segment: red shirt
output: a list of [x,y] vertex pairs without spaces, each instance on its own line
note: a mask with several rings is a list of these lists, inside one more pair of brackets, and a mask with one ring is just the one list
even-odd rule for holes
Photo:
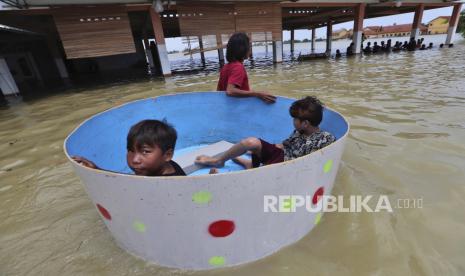
[[227,91],[227,84],[233,84],[239,89],[243,90],[248,91],[250,90],[249,86],[247,73],[243,64],[238,61],[234,61],[224,65],[220,72],[220,76],[217,87],[217,91]]

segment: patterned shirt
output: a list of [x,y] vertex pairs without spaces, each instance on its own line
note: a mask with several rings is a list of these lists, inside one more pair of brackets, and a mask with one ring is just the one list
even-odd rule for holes
[[328,132],[324,131],[319,131],[315,132],[308,136],[301,134],[295,129],[289,138],[283,141],[284,151],[284,160],[286,161],[300,157],[308,154],[312,152],[320,149],[334,142],[336,139],[333,135]]

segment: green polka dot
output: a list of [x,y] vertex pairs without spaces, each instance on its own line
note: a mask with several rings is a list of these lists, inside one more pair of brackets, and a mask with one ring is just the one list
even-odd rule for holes
[[225,263],[225,258],[221,256],[214,256],[209,259],[209,264],[213,266],[223,266]]
[[192,196],[192,201],[199,204],[205,204],[210,202],[212,198],[212,196],[210,192],[206,191],[201,191],[194,193]]
[[331,159],[329,160],[325,163],[323,170],[324,170],[324,173],[327,173],[331,171],[333,163],[334,162]]
[[315,218],[314,222],[314,226],[315,225],[319,224],[322,216],[322,213],[318,213]]
[[137,231],[142,233],[146,231],[146,225],[141,222],[136,220],[133,224],[133,228]]
[[282,210],[280,211],[285,212],[291,212],[293,209],[294,203],[295,203],[292,197],[291,197],[287,199],[284,199],[283,201]]

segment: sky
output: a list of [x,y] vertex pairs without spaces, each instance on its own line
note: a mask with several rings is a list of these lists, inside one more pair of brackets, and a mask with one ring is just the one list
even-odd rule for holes
[[[364,26],[386,26],[395,24],[411,24],[413,21],[414,13],[404,13],[406,14],[387,16],[382,17],[367,19],[364,20]],[[426,24],[426,23],[439,16],[451,16],[453,7],[445,7],[447,8],[442,8],[427,10],[425,10],[423,14],[422,23]],[[182,38],[166,38],[166,44],[168,51],[175,50],[182,50],[188,46],[182,43]],[[311,30],[295,30],[295,39],[303,40],[304,38],[311,39]],[[353,21],[344,23],[338,24],[333,25],[333,31],[343,28],[349,29],[353,28]],[[319,38],[319,37],[324,38],[326,37],[326,27],[316,29],[316,37]],[[283,31],[283,40],[290,40],[290,31]]]

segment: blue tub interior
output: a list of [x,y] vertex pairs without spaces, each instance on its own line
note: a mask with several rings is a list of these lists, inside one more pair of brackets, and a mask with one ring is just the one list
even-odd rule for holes
[[[228,97],[222,92],[197,92],[163,96],[132,102],[97,115],[84,123],[68,139],[65,146],[69,156],[79,155],[93,161],[98,166],[103,169],[116,172],[133,174],[126,164],[126,136],[131,126],[144,119],[165,119],[177,130],[178,136],[175,152],[175,156],[188,152],[202,145],[206,145],[223,140],[233,143],[237,142],[246,137],[258,137],[273,143],[280,143],[289,136],[293,129],[293,123],[288,110],[294,99],[278,97],[275,104],[267,104],[256,98],[240,98]],[[338,139],[346,133],[348,126],[345,120],[337,113],[325,108],[322,122],[320,128],[333,134]],[[243,168],[230,161],[219,172],[239,170]],[[209,169],[203,169],[192,174],[206,174]]]

